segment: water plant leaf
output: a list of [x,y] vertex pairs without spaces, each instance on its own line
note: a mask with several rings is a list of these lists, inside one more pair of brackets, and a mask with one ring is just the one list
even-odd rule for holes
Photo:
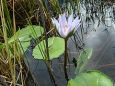
[[5,43],[1,45],[0,46],[0,52],[2,49],[5,45]]
[[[27,39],[26,35],[27,37],[28,35],[28,39],[31,35],[34,39],[42,35],[44,31],[42,27],[40,26],[32,25],[30,25],[26,27],[22,29],[21,28],[20,35],[20,39],[22,37],[26,37]],[[24,38],[24,40],[25,40],[25,39]]]
[[19,45],[21,49],[22,53],[26,51],[30,45],[30,42],[23,42],[19,43]]
[[[65,45],[64,45],[64,39],[59,37],[51,37],[51,38],[48,38],[49,56],[50,56],[50,60],[54,58],[58,58],[64,52],[64,49],[65,49]],[[43,60],[48,58],[45,58],[42,56],[42,54],[46,54],[45,51],[46,48],[45,48],[45,40],[41,41],[33,50],[33,55],[35,59],[43,59]],[[40,46],[38,47],[38,46]],[[39,47],[41,47],[39,48]]]
[[[16,32],[15,37],[16,41],[17,39],[19,43],[21,48],[22,48],[23,51],[27,51],[26,50],[30,45],[30,41],[33,37],[35,39],[43,34],[44,31],[42,27],[40,26],[32,25],[30,25],[26,27],[21,29],[20,31],[20,29]],[[8,41],[8,43],[14,42],[14,36],[12,36]]]
[[[23,48],[23,52],[24,50],[25,52],[30,45],[30,41],[33,37],[35,39],[43,34],[44,31],[42,27],[40,26],[30,25],[20,30],[20,34],[19,38],[21,45],[21,47]],[[31,36],[31,37],[30,38],[30,36]]]
[[76,79],[72,79],[68,81],[68,86],[114,86],[114,84],[110,78],[108,76],[101,72],[97,70],[90,70],[88,71],[87,71],[83,73],[78,74],[75,78]]
[[83,72],[90,59],[91,58],[93,49],[92,48],[88,48],[88,49],[83,50],[80,54],[77,61],[77,66],[75,72],[77,74]]
[[[16,32],[15,36],[15,40],[17,40],[19,38],[20,34],[20,29]],[[8,41],[8,43],[10,43],[14,41],[14,34]]]
[[[17,37],[15,39],[19,39],[21,41],[26,41],[26,42],[31,40],[33,36],[34,39],[42,35],[44,31],[42,27],[40,26],[30,25],[26,27],[21,29],[22,30],[18,30],[15,35]],[[13,35],[9,40],[8,43],[10,43],[14,41],[14,37]],[[35,35],[36,35],[36,36],[35,37]],[[31,36],[31,37],[30,38],[30,36]]]

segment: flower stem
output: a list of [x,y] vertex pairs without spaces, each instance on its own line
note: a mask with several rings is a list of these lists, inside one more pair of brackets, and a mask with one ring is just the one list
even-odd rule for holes
[[66,80],[69,81],[67,71],[67,60],[68,56],[67,47],[67,39],[65,39],[65,50],[64,63],[64,71]]

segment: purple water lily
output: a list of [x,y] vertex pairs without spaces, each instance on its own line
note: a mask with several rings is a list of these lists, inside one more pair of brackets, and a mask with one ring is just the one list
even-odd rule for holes
[[[53,24],[55,24],[58,31],[61,37],[62,36],[64,38],[66,38],[70,32],[73,32],[71,31],[75,32],[78,28],[80,25],[80,19],[79,21],[78,17],[73,20],[73,14],[70,15],[67,21],[65,14],[66,13],[59,15],[59,19],[57,21],[54,17],[52,20]],[[75,31],[73,31],[73,30],[74,30]]]

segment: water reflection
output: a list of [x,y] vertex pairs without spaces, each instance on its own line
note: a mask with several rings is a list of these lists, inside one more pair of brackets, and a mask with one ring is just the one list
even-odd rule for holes
[[[104,29],[105,28],[101,26],[101,27],[97,29],[97,31],[93,34],[96,34],[97,38],[94,38],[90,36],[88,39],[87,41],[86,39],[86,47],[93,47],[94,49],[93,56],[91,57],[93,57],[88,67],[88,69],[98,69],[105,73],[113,79],[115,83],[115,77],[114,79],[115,75],[114,73],[115,69],[115,47],[114,49],[115,41],[115,36],[114,38],[115,31],[113,27],[109,28],[108,29],[107,31],[103,31]],[[100,42],[97,42],[97,40],[100,40]],[[90,40],[90,44],[89,42]]]
[[[113,4],[112,6],[112,2],[109,6],[109,4],[105,5],[103,9],[102,10],[96,9],[96,12],[95,9],[91,9],[94,11],[95,11],[95,16],[93,13],[91,16],[91,12],[92,14],[89,4],[89,2],[86,9],[86,6],[82,6],[80,11],[82,16],[84,30],[85,31],[83,32],[87,34],[81,34],[79,34],[82,39],[81,35],[85,35],[84,36],[83,42],[85,43],[85,48],[89,48],[90,47],[94,49],[91,61],[90,62],[86,69],[95,69],[99,70],[103,72],[109,76],[111,77],[115,84],[115,81],[115,50],[115,23],[114,25],[115,19],[114,21],[115,17],[115,8]],[[72,47],[73,44],[70,39],[69,47],[71,51],[75,52],[74,46]],[[85,23],[84,20],[87,20]],[[87,9],[88,7],[90,9]],[[79,31],[80,33],[80,30]]]
[[[97,69],[103,72],[112,78],[112,79],[115,83],[115,72],[114,74],[115,70],[115,47],[114,49],[115,41],[115,29],[112,25],[113,22],[114,24],[114,17],[110,16],[110,12],[109,14],[107,12],[107,15],[105,17],[105,24],[103,24],[101,23],[99,27],[96,28],[96,31],[93,31],[88,37],[85,41],[86,47],[85,45],[86,49],[88,47],[92,47],[94,50],[92,58],[89,65],[88,65],[87,69]],[[107,18],[112,18],[110,19]],[[111,12],[113,11],[109,11]]]

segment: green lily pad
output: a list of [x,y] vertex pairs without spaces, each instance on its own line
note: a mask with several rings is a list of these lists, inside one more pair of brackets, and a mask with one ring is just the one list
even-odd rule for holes
[[[22,29],[21,29],[19,38],[25,37],[26,38],[27,38],[27,35],[29,39],[29,36],[32,36],[34,39],[42,35],[44,31],[42,27],[41,26],[31,25],[26,27]],[[25,40],[25,39],[23,40],[24,42]]]
[[[42,27],[40,26],[31,25],[29,26],[28,26],[22,29],[17,31],[15,35],[15,39],[17,40],[17,38],[20,42],[19,41],[20,46],[24,52],[25,52],[30,45],[30,41],[33,37],[35,39],[43,34],[44,31]],[[8,43],[14,42],[14,36],[12,36],[8,41]],[[31,37],[30,38],[30,36],[31,36]]]
[[22,53],[26,51],[30,45],[30,42],[21,42],[21,45],[19,42],[19,45],[21,49]]
[[93,48],[92,50],[92,48],[88,48],[88,49],[83,50],[80,54],[77,61],[77,67],[75,73],[77,74],[83,72],[89,61],[92,55]]
[[108,76],[101,72],[96,70],[90,70],[83,73],[79,73],[81,74],[77,75],[75,79],[73,79],[69,80],[68,85],[69,86],[114,86],[114,84],[110,78]]
[[[22,28],[22,29],[17,31],[15,37],[16,35],[15,39],[20,39],[18,40],[22,41],[26,42],[31,40],[32,38],[33,36],[34,39],[42,35],[44,31],[42,27],[40,26],[31,25],[29,26],[28,26],[24,28]],[[13,36],[9,39],[8,43],[10,43],[14,41],[14,36]],[[30,37],[31,35],[32,37]]]
[[20,34],[20,30],[18,30],[15,35],[15,38],[14,38],[14,34],[8,41],[8,43],[14,42],[14,39],[17,40],[19,38]]
[[[64,51],[65,47],[64,39],[63,39],[59,37],[50,37],[52,38],[48,38],[48,42],[49,52],[50,60],[54,58],[58,58]],[[43,46],[45,46],[45,40],[41,41],[33,50],[33,55],[35,59],[44,59],[41,53],[46,54],[45,53],[45,49],[47,49]],[[39,48],[40,46],[40,50]],[[39,47],[38,48],[38,46],[39,46]],[[43,52],[41,52],[41,51],[42,51]]]

